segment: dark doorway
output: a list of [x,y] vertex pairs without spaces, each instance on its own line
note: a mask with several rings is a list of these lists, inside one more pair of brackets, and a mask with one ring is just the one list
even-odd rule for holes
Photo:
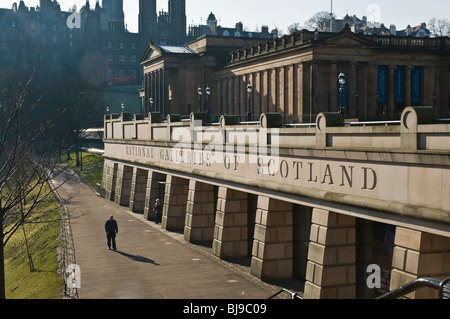
[[293,267],[293,274],[295,279],[306,280],[306,270],[308,258],[308,251],[310,239],[311,224],[312,216],[312,209],[313,208],[295,204],[293,206]]

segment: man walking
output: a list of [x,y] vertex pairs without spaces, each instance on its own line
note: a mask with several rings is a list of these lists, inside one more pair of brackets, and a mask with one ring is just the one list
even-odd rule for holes
[[114,251],[116,251],[116,243],[115,239],[118,232],[118,227],[117,223],[113,216],[114,215],[110,215],[109,220],[106,221],[105,225],[105,229],[107,237],[107,241],[108,249],[111,250],[111,244]]

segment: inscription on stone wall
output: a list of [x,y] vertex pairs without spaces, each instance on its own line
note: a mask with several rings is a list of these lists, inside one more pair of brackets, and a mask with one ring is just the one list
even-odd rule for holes
[[255,179],[273,180],[275,182],[283,183],[302,184],[302,186],[316,187],[322,185],[341,188],[357,188],[364,191],[375,191],[378,186],[378,176],[376,168],[355,163],[349,164],[337,161],[329,161],[321,159],[308,159],[263,155],[238,154],[231,152],[226,153],[191,149],[171,149],[158,147],[140,146],[132,146],[126,145],[123,153],[130,158],[149,162],[169,163],[175,170],[177,166],[184,167],[202,168],[207,171],[244,176],[251,176]]

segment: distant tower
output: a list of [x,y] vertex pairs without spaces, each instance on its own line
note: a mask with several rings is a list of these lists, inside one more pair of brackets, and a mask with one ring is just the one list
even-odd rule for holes
[[159,43],[158,34],[158,30],[157,9],[156,0],[139,0],[139,33],[141,36],[142,42],[144,47],[148,47],[147,46],[150,40],[155,43]]
[[169,14],[171,34],[171,40],[172,44],[179,45],[184,44],[186,39],[186,26],[187,28],[186,19],[186,0],[169,0]]
[[125,21],[123,7],[123,0],[103,0],[102,7],[107,10],[109,30],[117,32],[121,32],[125,30]]

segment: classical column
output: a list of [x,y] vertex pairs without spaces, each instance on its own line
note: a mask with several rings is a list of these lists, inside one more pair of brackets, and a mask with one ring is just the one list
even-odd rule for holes
[[184,239],[192,243],[212,241],[214,232],[215,209],[214,194],[214,186],[209,184],[203,183],[196,181],[190,180],[187,202],[186,213],[186,217],[184,229]]
[[232,258],[244,257],[248,256],[248,241],[247,194],[242,192],[223,187],[220,187],[218,193],[216,220],[214,231],[213,249],[213,253],[217,256],[223,259]]
[[349,79],[347,80],[349,81],[348,85],[349,103],[347,113],[347,117],[351,118],[355,117],[356,111],[356,93],[358,85],[357,80],[358,80],[357,73],[357,67],[358,63],[356,62],[351,62],[350,65]]
[[336,63],[332,63],[330,67],[330,108],[329,112],[338,112],[339,108],[337,107],[338,95],[337,84],[338,74],[337,65]]
[[262,113],[268,112],[269,94],[270,90],[269,83],[269,70],[265,70],[260,72],[261,80],[261,107],[260,111],[262,115]]
[[275,69],[271,69],[270,72],[270,89],[269,108],[269,112],[276,112],[278,111],[277,104],[277,70]]
[[130,200],[131,185],[132,181],[133,171],[133,167],[127,166],[123,164],[118,164],[116,183],[115,198],[115,203],[122,206],[129,206]]
[[254,93],[253,94],[253,100],[254,98],[253,105],[253,112],[252,110],[253,119],[251,120],[258,120],[260,115],[262,99],[261,82],[261,73],[256,71],[253,75],[254,82],[253,89]]
[[165,190],[163,210],[162,225],[163,229],[174,230],[184,230],[187,200],[187,196],[189,188],[189,180],[170,175],[167,175]]
[[304,122],[304,115],[308,113],[308,112],[305,108],[305,97],[304,99],[305,94],[304,83],[305,83],[304,76],[304,65],[305,64],[301,63],[298,65],[297,72],[297,82],[296,84],[298,89],[297,100],[297,107],[298,121],[300,122]]
[[287,106],[285,114],[287,122],[288,121],[292,121],[293,116],[294,112],[295,104],[295,66],[290,64],[287,68],[286,91],[287,89]]
[[378,110],[378,102],[377,98],[378,88],[377,69],[378,65],[374,62],[368,62],[368,79],[367,102],[368,106],[367,115],[367,119],[373,120],[376,118]]
[[240,108],[240,84],[239,86],[240,81],[240,77],[235,75],[232,79],[233,79],[233,110],[232,114],[236,115],[239,114]]
[[[395,244],[393,258],[393,269],[391,274],[390,289],[391,291],[400,287],[407,283],[419,278],[428,277],[439,279],[444,279],[450,277],[450,238],[404,228],[397,227],[395,235]],[[433,299],[437,298],[437,291],[429,288],[423,288],[411,293],[406,296],[406,298],[417,299]]]
[[387,100],[388,109],[386,113],[386,116],[393,118],[395,114],[395,72],[396,66],[389,66],[388,71],[388,102]]
[[292,203],[277,200],[259,195],[257,206],[251,268],[251,273],[257,277],[264,280],[269,279],[274,279],[291,278],[293,275],[293,228],[292,207]]
[[132,212],[140,213],[144,212],[147,181],[148,171],[140,169],[135,167],[133,170],[132,182],[131,186],[129,207]]
[[355,245],[356,239],[356,218],[319,209],[313,209],[312,223],[309,246],[305,288],[305,299],[352,299],[356,298],[356,250]]
[[278,77],[278,106],[279,110],[278,110],[280,113],[285,114],[286,110],[286,101],[285,96],[286,92],[285,87],[285,68],[283,67],[279,67],[281,68],[277,68]]
[[407,107],[412,106],[412,71],[413,67],[411,66],[407,66],[405,69],[405,106]]

